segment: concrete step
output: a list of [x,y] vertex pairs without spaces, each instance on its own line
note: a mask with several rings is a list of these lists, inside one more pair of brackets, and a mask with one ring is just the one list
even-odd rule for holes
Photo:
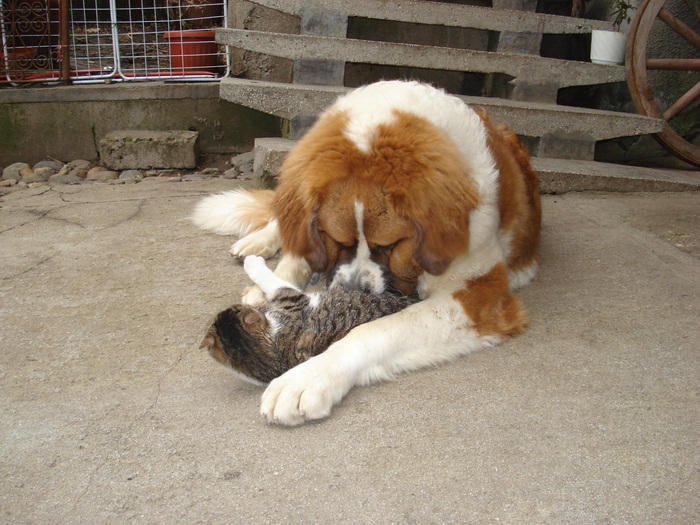
[[304,10],[313,9],[342,14],[346,16],[456,27],[464,27],[494,31],[509,31],[558,34],[590,33],[592,29],[613,30],[611,22],[519,11],[501,10],[485,7],[437,3],[411,0],[395,0],[391,2],[372,0],[255,0],[255,3],[289,14],[300,16]]
[[[540,137],[551,135],[580,139],[584,138],[594,141],[659,132],[663,129],[663,121],[634,114],[571,107],[540,103],[511,101],[497,98],[460,96],[467,104],[485,107],[494,121],[507,124],[516,134],[526,137]],[[307,115],[317,115],[350,89],[339,86],[313,86],[249,80],[227,77],[220,81],[220,98],[286,119]]]
[[[700,191],[700,176],[693,176],[685,172],[647,168],[588,161],[539,158],[533,158],[533,167],[538,171],[541,193],[550,194],[561,194],[574,191],[656,192],[671,191]],[[285,157],[297,141],[278,138],[262,138],[255,141],[255,174],[269,186],[273,185]]]
[[295,60],[320,60],[411,67],[455,71],[486,73],[501,73],[515,78],[514,84],[525,82],[532,86],[542,86],[538,91],[530,88],[529,92],[540,92],[549,99],[556,96],[556,90],[566,87],[620,82],[625,80],[625,67],[613,66],[548,58],[532,55],[470,50],[421,45],[393,43],[309,35],[297,35],[238,29],[223,29],[216,30],[216,39],[218,43],[264,54]]

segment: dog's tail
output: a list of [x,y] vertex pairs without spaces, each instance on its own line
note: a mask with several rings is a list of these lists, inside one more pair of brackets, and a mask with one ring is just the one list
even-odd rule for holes
[[272,203],[275,191],[269,190],[233,190],[205,197],[197,204],[190,218],[195,225],[205,230],[222,235],[233,235],[241,237],[265,227],[273,218]]

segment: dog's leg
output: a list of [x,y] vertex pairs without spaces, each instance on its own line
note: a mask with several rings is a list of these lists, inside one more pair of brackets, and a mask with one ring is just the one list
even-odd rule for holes
[[266,259],[275,255],[281,247],[281,241],[279,233],[279,229],[277,221],[273,219],[263,228],[247,235],[232,245],[230,252],[233,256],[241,258],[251,255],[257,255]]
[[328,417],[334,404],[338,403],[354,385],[362,385],[391,378],[400,373],[448,361],[461,355],[493,345],[502,339],[496,335],[483,336],[479,334],[459,303],[449,294],[438,297],[431,297],[400,312],[356,327],[345,337],[332,345],[323,353],[295,367],[271,382],[262,397],[261,412],[268,422],[286,425],[298,425],[310,420]]

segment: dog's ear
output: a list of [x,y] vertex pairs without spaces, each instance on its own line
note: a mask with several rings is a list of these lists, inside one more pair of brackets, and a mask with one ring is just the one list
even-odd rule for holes
[[438,219],[429,215],[423,220],[419,219],[415,222],[416,226],[416,241],[414,247],[414,257],[417,263],[427,272],[433,275],[440,275],[446,270],[454,258],[468,250],[469,246],[469,208],[465,206],[464,210],[453,210],[460,213],[449,214],[454,218],[446,221]]
[[460,171],[462,167],[455,163],[452,170],[438,169],[423,170],[421,179],[427,183],[410,191],[394,197],[401,215],[412,221],[415,226],[416,232],[413,255],[416,262],[428,273],[438,275],[445,271],[454,258],[466,252],[469,248],[470,239],[469,222],[470,214],[477,206],[479,202],[478,193],[468,173]]
[[286,182],[281,182],[276,192],[273,207],[279,226],[283,252],[302,257],[307,261],[314,272],[325,272],[328,259],[325,247],[317,226],[317,212],[318,204],[313,196],[306,193],[300,183],[294,185],[294,181]]

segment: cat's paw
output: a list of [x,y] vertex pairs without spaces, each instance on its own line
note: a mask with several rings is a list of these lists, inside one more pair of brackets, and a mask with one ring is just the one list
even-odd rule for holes
[[267,305],[267,301],[262,290],[256,285],[254,285],[244,290],[241,297],[241,302],[244,304],[255,307],[259,307]]
[[243,264],[244,269],[248,275],[252,277],[254,275],[272,273],[267,266],[263,257],[256,255],[249,255],[245,257]]
[[293,368],[271,382],[263,394],[261,404],[261,415],[271,424],[294,426],[310,421],[322,419],[330,415],[333,406],[340,401],[351,386],[347,380],[342,375],[333,372],[333,368],[328,366],[320,355]]

